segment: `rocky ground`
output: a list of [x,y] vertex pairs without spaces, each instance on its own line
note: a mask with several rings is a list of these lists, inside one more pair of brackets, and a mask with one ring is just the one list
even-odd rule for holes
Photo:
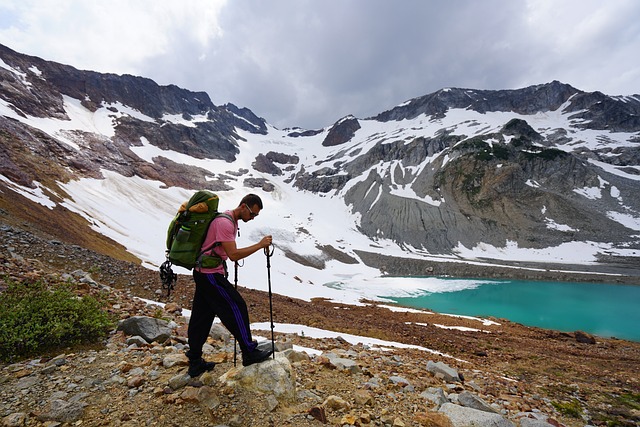
[[[290,402],[277,402],[266,395],[224,385],[217,378],[232,368],[233,353],[229,343],[211,338],[211,358],[219,362],[212,374],[174,388],[171,381],[184,372],[185,321],[179,308],[189,308],[192,293],[191,280],[185,277],[169,300],[157,294],[160,284],[157,272],[91,252],[79,246],[65,244],[46,235],[30,233],[13,225],[0,224],[0,285],[7,280],[62,280],[64,274],[72,274],[81,292],[101,292],[104,286],[111,288],[104,307],[122,318],[139,315],[171,319],[176,327],[173,337],[165,343],[131,345],[127,336],[115,331],[105,343],[91,348],[64,349],[16,363],[0,365],[0,418],[5,425],[53,426],[60,425],[184,426],[217,425],[240,426],[320,426],[323,413],[329,425],[447,426],[451,421],[438,412],[429,396],[441,389],[452,402],[467,392],[479,397],[513,423],[524,426],[523,417],[539,417],[554,425],[637,425],[640,421],[640,343],[532,328],[499,319],[488,322],[424,312],[398,312],[372,303],[360,306],[348,306],[322,300],[308,302],[274,294],[274,322],[303,324],[329,330],[419,346],[439,352],[401,348],[371,348],[338,338],[315,339],[296,334],[277,334],[277,339],[320,352],[337,354],[356,362],[357,371],[336,369],[325,357],[314,354],[293,363],[298,399]],[[254,323],[269,321],[268,296],[261,292],[242,288]],[[427,370],[428,361],[444,363],[464,376],[464,381],[450,381]],[[166,310],[146,304],[134,297],[142,297],[172,303]],[[447,329],[442,326],[465,327],[469,330]],[[261,336],[270,336],[270,331],[254,331]]]

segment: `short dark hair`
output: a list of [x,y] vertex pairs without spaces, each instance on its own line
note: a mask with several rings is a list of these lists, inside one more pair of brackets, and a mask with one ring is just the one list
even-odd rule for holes
[[261,199],[258,195],[250,193],[243,197],[239,205],[246,204],[250,207],[257,205],[259,209],[263,209],[263,204]]

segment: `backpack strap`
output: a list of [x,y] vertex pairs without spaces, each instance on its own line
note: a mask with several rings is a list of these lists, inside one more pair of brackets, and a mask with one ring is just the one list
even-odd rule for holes
[[[221,245],[221,242],[214,242],[213,244],[206,248],[201,249],[196,259],[196,267],[198,270],[201,269],[201,261],[202,257],[206,252],[210,251],[210,256],[221,258],[213,251],[213,249]],[[225,213],[221,213],[215,217],[214,220],[218,218],[218,217],[222,217],[226,218],[231,221],[235,226],[235,221],[231,215]],[[227,274],[227,270],[226,263],[221,259],[221,263],[223,264],[225,272],[225,277]]]
[[[235,222],[231,215],[225,213],[221,213],[215,217],[214,220],[218,218],[219,217],[224,217],[231,221],[235,226]],[[207,248],[201,250],[200,254],[204,254],[203,253],[213,249],[214,248],[221,245],[221,242],[214,242],[212,245]]]

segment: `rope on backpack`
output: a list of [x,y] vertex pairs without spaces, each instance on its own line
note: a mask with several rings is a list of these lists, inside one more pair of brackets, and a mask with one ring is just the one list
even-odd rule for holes
[[177,274],[173,272],[172,268],[172,263],[167,259],[160,267],[160,277],[162,285],[162,289],[167,289],[167,297],[169,297],[171,292],[174,288],[178,278]]

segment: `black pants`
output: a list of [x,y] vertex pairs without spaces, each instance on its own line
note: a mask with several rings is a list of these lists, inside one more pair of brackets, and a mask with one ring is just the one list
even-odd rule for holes
[[255,349],[256,345],[252,339],[248,312],[246,303],[240,294],[227,279],[223,274],[207,274],[198,272],[194,270],[193,275],[196,285],[193,302],[191,316],[188,327],[188,335],[189,349],[186,353],[189,359],[197,359],[202,357],[202,348],[206,341],[215,317],[218,316],[223,324],[236,339],[243,354],[247,354]]

